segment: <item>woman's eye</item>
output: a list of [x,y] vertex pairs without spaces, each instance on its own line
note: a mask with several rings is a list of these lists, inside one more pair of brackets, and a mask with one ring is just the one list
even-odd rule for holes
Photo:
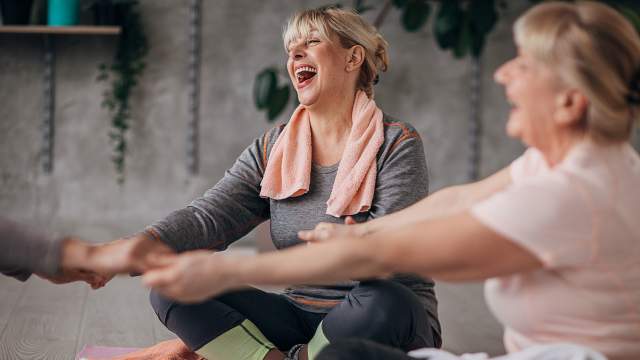
[[307,45],[312,44],[318,43],[321,42],[317,39],[310,39],[308,40],[307,41]]

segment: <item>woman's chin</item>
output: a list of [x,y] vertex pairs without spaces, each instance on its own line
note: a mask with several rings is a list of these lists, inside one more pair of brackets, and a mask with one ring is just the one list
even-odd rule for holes
[[298,94],[298,102],[302,105],[308,108],[313,106],[313,105],[317,103],[318,97],[319,96],[310,96],[306,94],[302,95]]
[[510,119],[507,123],[505,129],[508,136],[515,139],[520,139],[522,133],[520,124],[516,121]]

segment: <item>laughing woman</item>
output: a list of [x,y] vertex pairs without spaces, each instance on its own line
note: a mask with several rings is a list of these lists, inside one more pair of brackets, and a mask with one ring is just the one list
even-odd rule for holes
[[[575,3],[545,2],[526,12],[514,25],[519,54],[496,71],[495,79],[505,87],[508,100],[513,105],[507,124],[507,133],[530,147],[507,168],[480,182],[441,190],[407,209],[357,226],[319,224],[317,231],[302,234],[307,240],[317,240],[331,232],[331,241],[260,256],[247,260],[200,253],[179,256],[174,265],[145,274],[145,281],[163,293],[184,300],[193,300],[248,284],[271,284],[337,280],[345,278],[374,276],[406,271],[451,281],[486,280],[485,293],[491,308],[505,328],[504,339],[507,350],[519,359],[601,359],[585,356],[586,350],[574,347],[544,348],[559,343],[574,343],[596,350],[612,360],[640,360],[640,244],[640,158],[628,141],[640,108],[640,39],[633,26],[614,10],[593,0]],[[347,340],[326,346],[318,359],[412,359],[403,352],[363,340]],[[547,351],[548,358],[531,354],[541,349]],[[199,275],[199,281],[189,281],[191,272]],[[278,265],[279,272],[268,271]]]
[[[373,86],[379,72],[387,69],[387,43],[374,28],[353,12],[330,8],[304,11],[292,17],[284,33],[284,43],[288,57],[287,69],[300,103],[287,125],[275,128],[254,141],[242,154],[220,182],[187,207],[171,214],[131,239],[117,241],[100,248],[115,254],[127,247],[158,253],[169,248],[178,252],[196,249],[223,250],[263,221],[270,219],[272,240],[279,250],[299,244],[298,231],[311,228],[321,222],[344,222],[348,216],[358,221],[368,221],[407,207],[427,195],[427,170],[421,139],[410,125],[387,118],[373,100]],[[254,289],[236,291],[193,305],[175,303],[153,292],[150,300],[160,320],[192,350],[204,357],[217,360],[311,358],[329,342],[339,339],[357,337],[408,350],[424,346],[437,347],[441,344],[433,282],[413,275],[398,275],[387,281],[348,281],[324,286],[308,285],[289,288],[281,295]]]

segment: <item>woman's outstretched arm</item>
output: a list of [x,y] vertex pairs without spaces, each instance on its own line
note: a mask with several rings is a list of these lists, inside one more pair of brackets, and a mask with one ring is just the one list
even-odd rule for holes
[[249,284],[258,285],[276,285],[310,283],[328,283],[348,279],[359,278],[384,277],[397,272],[415,273],[437,279],[452,281],[477,280],[531,270],[542,267],[541,263],[533,254],[479,222],[466,210],[457,214],[421,221],[409,226],[376,232],[368,236],[319,243],[251,257],[225,257],[220,254],[211,254],[200,252],[186,254],[156,264],[161,267],[146,273],[143,281],[166,295],[182,301],[198,301],[228,290],[244,287]]
[[320,241],[339,236],[361,236],[381,231],[405,227],[417,222],[458,213],[468,209],[475,204],[504,189],[512,182],[508,166],[488,178],[472,183],[444,188],[406,208],[398,212],[363,223],[350,225],[343,225],[324,223],[318,224],[315,229],[307,231],[300,231],[299,238],[308,241]]

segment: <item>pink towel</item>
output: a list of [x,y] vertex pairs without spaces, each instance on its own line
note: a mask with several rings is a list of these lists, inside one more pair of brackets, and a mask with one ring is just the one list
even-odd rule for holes
[[[327,214],[337,217],[354,214],[369,210],[374,195],[377,170],[376,165],[377,153],[384,140],[383,115],[373,100],[368,98],[364,92],[358,91],[355,98],[352,114],[352,126],[338,169],[330,197],[327,203]],[[261,185],[262,187],[260,196],[278,200],[303,195],[309,190],[312,157],[311,130],[308,112],[303,106],[299,106],[273,146]]]

